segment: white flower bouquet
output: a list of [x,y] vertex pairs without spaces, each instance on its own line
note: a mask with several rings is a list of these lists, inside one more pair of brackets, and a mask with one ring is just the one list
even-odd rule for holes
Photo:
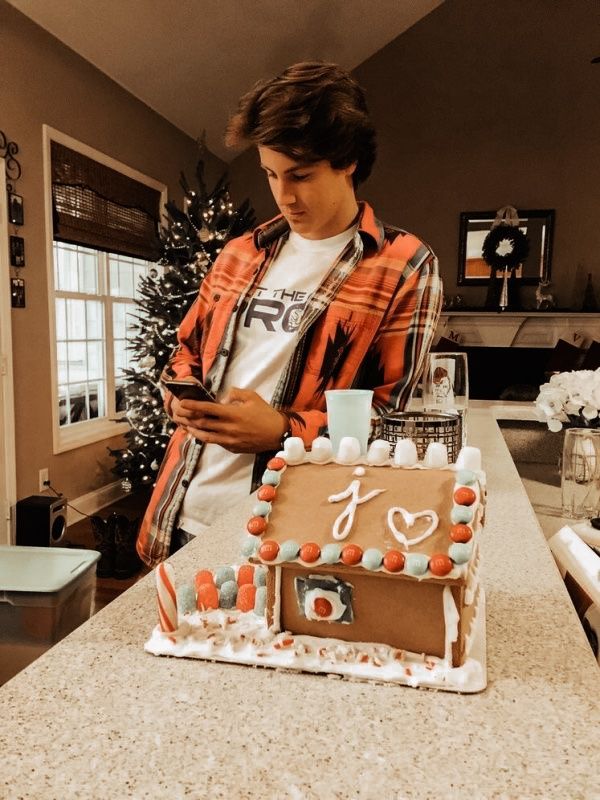
[[554,432],[560,431],[564,427],[586,427],[593,428],[600,427],[600,368],[593,370],[582,370],[560,373],[553,375],[548,383],[542,385],[535,403],[539,417],[547,423],[549,429]]

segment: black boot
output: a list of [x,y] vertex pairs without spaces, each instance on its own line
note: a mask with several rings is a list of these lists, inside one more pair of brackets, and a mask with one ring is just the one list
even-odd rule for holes
[[116,553],[114,574],[117,579],[126,579],[131,577],[139,572],[142,566],[142,562],[137,553],[136,548],[137,530],[139,520],[131,521],[123,515],[114,515]]
[[90,519],[94,536],[96,549],[101,553],[101,559],[97,562],[96,575],[100,578],[108,578],[114,576],[115,562],[116,553],[114,527],[109,525],[107,521],[100,516],[94,515]]

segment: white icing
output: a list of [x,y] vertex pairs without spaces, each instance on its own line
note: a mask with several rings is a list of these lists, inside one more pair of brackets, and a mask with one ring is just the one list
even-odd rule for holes
[[389,462],[391,446],[390,443],[384,440],[379,439],[372,442],[369,447],[367,455],[367,460],[369,464],[378,465],[383,465]]
[[452,595],[451,586],[446,585],[443,590],[443,600],[445,631],[445,651],[444,660],[448,665],[452,665],[452,645],[458,638],[458,625],[460,618],[457,608]]
[[293,465],[303,463],[306,457],[306,452],[303,440],[299,437],[289,437],[284,443],[284,457],[287,463]]
[[[426,510],[412,514],[402,507],[393,507],[388,510],[387,522],[390,529],[397,541],[407,547],[420,543],[433,534],[439,523],[439,519],[437,513],[432,510]],[[406,526],[410,528],[414,525],[417,519],[425,517],[429,517],[431,520],[430,526],[420,535],[411,539],[407,538],[406,534],[396,528],[394,521],[394,517],[396,513],[400,513],[404,520]]]
[[272,630],[277,632],[281,630],[281,567],[277,566],[275,569],[275,584],[274,589],[275,597],[273,607],[273,617]]
[[[356,465],[363,465],[412,469],[431,469],[423,463],[418,461],[416,446],[412,440],[402,439],[396,444],[394,457],[382,463],[372,464],[364,457],[355,459],[352,463]],[[284,442],[287,449],[278,451],[276,455],[285,459],[288,464],[296,466],[302,464],[329,464],[334,463],[348,466],[347,462],[343,462],[338,458],[330,457],[324,461],[321,457],[321,453],[317,447],[317,453],[313,455],[312,451],[305,451],[303,443],[301,453],[299,446],[293,445],[292,450],[293,461],[289,459],[288,452],[290,447],[289,443],[295,439],[300,442],[303,441],[297,437],[291,437]],[[470,467],[475,473],[483,492],[486,485],[486,476],[483,470]],[[414,456],[409,459],[410,463],[403,459],[398,459],[398,444],[401,450],[410,447],[410,451]],[[449,464],[441,469],[454,472],[464,467],[454,464]],[[313,443],[323,439],[327,441],[326,437],[317,437]],[[478,448],[469,448],[476,451]]]
[[[332,591],[321,588],[315,588],[306,592],[304,600],[304,614],[307,619],[319,621],[336,621],[343,615],[346,609],[346,605],[341,600],[337,592]],[[328,616],[324,617],[317,614],[314,609],[314,603],[318,598],[322,598],[328,601],[332,607],[332,611]]]
[[323,437],[317,437],[312,444],[310,455],[311,460],[318,463],[322,463],[332,459],[332,447],[330,439]]
[[381,643],[348,642],[337,639],[274,632],[267,629],[264,617],[232,610],[220,609],[189,614],[171,639],[156,626],[145,646],[145,651],[158,655],[205,659],[254,666],[289,669],[317,673],[329,673],[355,680],[371,680],[469,693],[483,690],[486,685],[484,596],[481,590],[475,621],[470,655],[461,667],[453,667],[441,658],[400,650]]
[[448,465],[448,453],[447,448],[442,442],[431,442],[427,447],[423,462],[425,467],[432,468],[441,468]]
[[[386,490],[376,488],[363,497],[359,497],[360,484],[360,480],[353,480],[347,488],[342,492],[328,497],[328,502],[338,502],[349,497],[350,501],[344,510],[336,519],[333,525],[332,534],[333,538],[337,540],[342,540],[346,538],[351,529],[353,524],[357,506],[366,502]],[[340,532],[340,527],[345,519],[346,523]]]
[[354,470],[352,474],[358,477],[363,477],[366,473],[366,471],[364,467],[360,466]]
[[477,588],[479,584],[479,580],[478,576],[479,570],[479,550],[475,546],[474,549],[470,564],[468,569],[465,589],[464,602],[465,606],[471,605]]
[[478,472],[481,470],[481,452],[479,448],[468,446],[464,446],[459,453],[456,460],[456,465],[457,469],[466,469]]
[[476,596],[474,607],[474,612],[469,631],[464,636],[464,648],[465,657],[468,657],[472,651],[479,624],[479,618],[481,614],[481,600],[483,589],[478,589]]
[[360,442],[354,437],[342,437],[338,447],[337,458],[338,461],[343,464],[351,464],[360,459],[361,453],[361,449]]
[[411,439],[400,439],[396,444],[394,454],[394,464],[399,467],[412,467],[418,464],[418,455],[416,445]]

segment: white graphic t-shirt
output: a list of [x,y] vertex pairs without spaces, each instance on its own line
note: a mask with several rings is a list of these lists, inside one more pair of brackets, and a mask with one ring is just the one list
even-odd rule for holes
[[[280,376],[290,358],[297,343],[297,332],[307,301],[322,282],[356,230],[354,226],[340,234],[323,240],[308,240],[291,231],[288,239],[251,297],[247,298],[245,307],[239,317],[234,346],[218,396],[222,396],[231,387],[254,389],[265,401],[270,402]],[[218,445],[207,444],[202,452],[195,475],[186,493],[177,525],[195,536],[200,533],[213,522],[220,510],[249,493],[255,454],[234,454]]]

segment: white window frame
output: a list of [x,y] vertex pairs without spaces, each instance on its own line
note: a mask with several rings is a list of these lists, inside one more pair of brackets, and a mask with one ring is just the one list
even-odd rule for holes
[[[49,317],[49,335],[51,360],[53,448],[54,454],[74,449],[124,433],[130,428],[126,421],[117,421],[104,417],[87,420],[73,425],[60,426],[59,421],[58,380],[55,305],[56,296],[54,280],[53,227],[51,152],[51,142],[55,141],[80,153],[158,191],[161,195],[160,205],[161,211],[167,200],[167,186],[155,180],[95,149],[47,125],[43,125],[43,153],[46,241],[46,257]],[[107,371],[114,358],[109,348],[105,348],[105,367]],[[105,316],[105,326],[109,323],[108,316]],[[106,326],[105,331],[105,342],[108,330]]]

